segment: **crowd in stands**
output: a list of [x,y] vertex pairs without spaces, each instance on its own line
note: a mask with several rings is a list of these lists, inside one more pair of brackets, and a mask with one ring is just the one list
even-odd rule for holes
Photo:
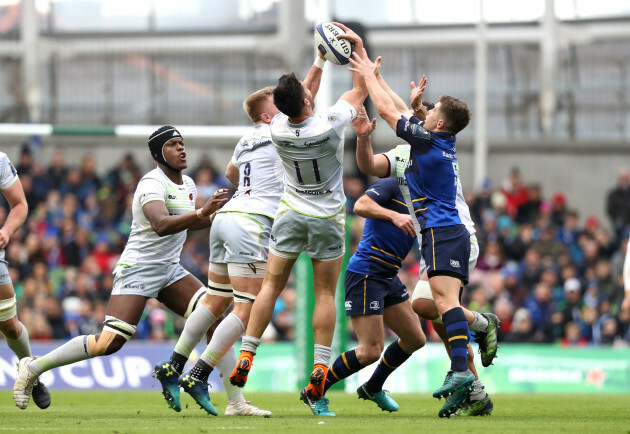
[[[630,312],[621,312],[620,307],[624,295],[622,271],[630,224],[630,181],[626,170],[619,171],[619,184],[609,192],[607,205],[612,231],[608,231],[596,216],[581,216],[571,208],[562,192],[557,192],[550,198],[544,198],[540,185],[525,185],[516,167],[504,185],[497,189],[486,188],[475,194],[465,194],[476,226],[481,250],[477,266],[464,293],[463,303],[473,310],[496,313],[501,320],[499,341],[529,343],[556,343],[569,346],[604,345],[624,346],[630,343]],[[49,165],[39,161],[26,145],[17,159],[11,156],[19,174],[29,204],[29,216],[26,223],[11,239],[6,249],[6,257],[18,300],[18,317],[27,326],[32,341],[64,340],[78,335],[99,333],[113,282],[112,271],[130,232],[132,198],[138,181],[149,168],[126,155],[106,174],[98,175],[94,158],[87,154],[77,168],[66,165],[64,149],[56,149]],[[163,340],[176,338],[183,326],[183,319],[170,313],[157,300],[150,300],[133,339]],[[293,336],[295,293],[291,281],[276,305],[271,327],[265,335],[268,340],[291,340]],[[182,253],[182,265],[202,281],[207,281],[208,230],[190,233]],[[197,184],[200,202],[212,195],[215,190],[230,185],[209,158],[205,157],[186,172]],[[354,250],[361,235],[363,220],[352,213],[352,205],[367,187],[360,177],[347,176],[343,183],[348,197],[347,214]],[[411,291],[418,277],[418,253],[414,250],[406,260],[399,276]],[[4,221],[9,207],[4,203],[0,210],[0,222]],[[426,323],[429,339],[438,340],[430,325]]]

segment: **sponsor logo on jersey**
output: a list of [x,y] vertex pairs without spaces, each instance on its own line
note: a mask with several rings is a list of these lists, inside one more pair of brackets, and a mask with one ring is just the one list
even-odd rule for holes
[[14,176],[17,175],[17,171],[13,164],[10,162],[8,163],[12,173]]
[[178,196],[169,194],[167,195],[168,199],[174,200],[178,198],[176,197]]
[[329,189],[324,191],[316,191],[302,190],[295,188],[295,190],[297,193],[309,195],[322,195],[330,193],[332,193],[333,192]]
[[370,302],[370,309],[373,310],[379,310],[380,306],[380,302],[375,300]]
[[379,196],[381,195],[375,190],[376,189],[371,188],[367,190],[366,193],[368,192],[372,192]]
[[336,246],[328,248],[329,251],[338,251],[342,249],[343,247],[343,245],[340,245]]
[[450,159],[454,159],[456,158],[454,154],[448,153],[444,151],[442,151],[442,153],[443,157],[450,158]]
[[352,309],[352,301],[345,301],[345,310],[347,311]]
[[241,252],[243,251],[239,252],[239,255],[245,256],[249,256],[254,257],[255,255],[254,253],[248,252]]
[[457,268],[461,268],[459,261],[451,259],[450,258],[450,263],[451,267]]
[[325,137],[325,138],[315,141],[311,142],[307,142],[305,141],[303,145],[306,147],[313,147],[322,145],[326,143],[330,140],[330,137]]

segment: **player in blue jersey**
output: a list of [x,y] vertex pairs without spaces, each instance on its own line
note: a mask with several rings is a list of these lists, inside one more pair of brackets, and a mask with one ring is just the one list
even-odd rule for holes
[[[468,396],[475,379],[474,375],[467,366],[468,358],[469,329],[467,319],[459,301],[460,287],[468,282],[468,263],[470,255],[470,234],[460,219],[456,204],[459,171],[456,154],[455,137],[469,123],[471,115],[469,108],[465,103],[451,96],[441,96],[438,103],[428,113],[424,124],[416,117],[398,109],[375,75],[377,67],[363,52],[350,59],[353,66],[349,69],[362,75],[374,104],[380,115],[396,133],[410,144],[410,163],[405,173],[412,201],[419,205],[415,212],[422,234],[422,255],[426,263],[431,291],[447,332],[451,354],[451,369],[447,374],[443,385],[432,394],[437,398],[447,397],[446,402],[438,413],[439,417],[446,417],[455,412]],[[416,111],[421,107],[411,107]]]
[[[374,401],[382,410],[397,411],[399,405],[381,388],[388,376],[417,350],[425,345],[426,339],[417,316],[412,310],[407,289],[397,276],[403,261],[416,241],[415,230],[396,179],[388,178],[374,183],[356,203],[354,209],[356,214],[366,218],[363,235],[356,252],[350,259],[345,276],[345,305],[346,315],[350,316],[359,344],[357,348],[343,353],[334,361],[327,373],[324,392],[335,383],[355,373],[378,360],[384,348],[384,323],[400,337],[388,346],[370,380],[356,389],[360,398]],[[335,416],[328,408],[328,399],[324,397],[318,401],[305,400],[316,416]]]

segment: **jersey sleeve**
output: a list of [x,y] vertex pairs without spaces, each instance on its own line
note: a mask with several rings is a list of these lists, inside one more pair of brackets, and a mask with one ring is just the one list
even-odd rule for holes
[[[238,144],[233,154],[230,161],[231,161],[232,165],[234,165],[237,169],[238,167],[237,154],[238,146]],[[240,145],[240,142],[239,143]]]
[[1,160],[0,173],[0,189],[4,190],[10,187],[18,180],[17,171],[6,155],[4,155]]
[[388,178],[377,181],[373,184],[370,187],[365,193],[367,195],[377,203],[380,205],[384,205],[398,194],[398,184],[396,180],[392,178]]
[[143,207],[147,203],[153,201],[159,201],[166,202],[166,189],[163,183],[154,178],[145,178],[140,181],[138,185],[136,194],[137,194],[140,206]]
[[404,116],[402,116],[398,121],[396,131],[397,136],[403,139],[409,143],[413,151],[420,153],[425,153],[429,151],[432,146],[431,140],[431,133],[423,127],[424,123],[420,124],[413,123]]
[[338,135],[343,138],[345,128],[356,118],[357,114],[355,108],[351,104],[344,100],[339,100],[336,104],[329,108],[327,112],[328,119],[331,125]]
[[389,168],[387,177],[391,177],[395,175],[396,159],[396,148],[382,154],[383,155],[387,158],[389,166],[388,165]]

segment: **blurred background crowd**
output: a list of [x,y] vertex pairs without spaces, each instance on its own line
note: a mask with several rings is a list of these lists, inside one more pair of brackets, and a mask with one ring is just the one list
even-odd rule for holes
[[[484,185],[479,193],[466,192],[466,198],[476,224],[480,250],[478,264],[464,293],[463,303],[473,310],[496,313],[501,320],[500,342],[555,343],[570,346],[606,345],[625,346],[630,342],[630,313],[620,311],[620,305],[624,295],[622,271],[630,225],[630,179],[626,168],[619,171],[617,185],[611,186],[606,201],[609,221],[603,222],[594,215],[578,215],[561,191],[543,192],[542,187],[529,179],[514,166],[501,186]],[[138,163],[131,154],[126,155],[106,174],[97,174],[94,156],[86,155],[78,167],[67,166],[64,149],[57,149],[49,165],[42,165],[26,144],[15,163],[29,204],[29,219],[11,239],[5,251],[18,300],[18,317],[28,328],[32,341],[46,341],[99,333],[113,281],[112,271],[130,232],[132,198],[138,181],[147,170],[145,161]],[[173,315],[155,300],[150,300],[133,339],[165,340],[175,338],[183,326],[183,318]],[[264,336],[269,340],[291,340],[293,336],[295,293],[290,282],[276,305],[272,325]],[[208,230],[190,233],[182,253],[182,265],[202,281],[207,281]],[[206,154],[186,172],[197,184],[200,202],[211,196],[217,188],[230,186],[228,182]],[[362,177],[346,175],[344,185],[347,197],[348,230],[352,233],[353,252],[362,234],[363,219],[353,215],[352,206],[370,182]],[[416,248],[406,260],[399,275],[411,292],[418,278],[418,253]],[[0,209],[0,222],[5,220],[8,207],[5,201]],[[429,339],[439,341],[430,325],[426,323]]]

